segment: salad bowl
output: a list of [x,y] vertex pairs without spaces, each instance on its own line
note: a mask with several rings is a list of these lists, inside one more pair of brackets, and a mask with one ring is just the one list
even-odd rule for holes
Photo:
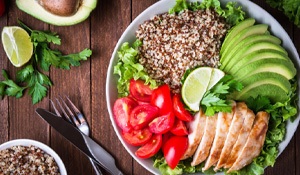
[[[123,43],[126,42],[132,43],[136,40],[135,33],[138,29],[139,25],[155,16],[155,15],[167,12],[171,8],[175,5],[176,1],[174,0],[162,0],[154,4],[141,13],[140,15],[136,17],[123,33],[116,45],[111,58],[108,69],[107,73],[106,86],[106,94],[107,106],[111,121],[115,131],[119,139],[125,148],[132,157],[140,164],[146,169],[153,174],[161,174],[158,169],[153,167],[153,161],[150,159],[142,159],[136,156],[135,152],[138,148],[129,144],[125,142],[121,135],[121,129],[117,125],[113,116],[113,107],[114,103],[118,97],[117,85],[118,77],[117,75],[114,75],[114,67],[117,63],[118,59],[117,53]],[[223,5],[230,1],[236,1],[238,5],[242,6],[243,9],[246,13],[246,17],[251,17],[255,19],[258,23],[267,24],[271,33],[282,40],[282,46],[287,50],[288,54],[295,66],[298,71],[300,67],[299,56],[295,47],[292,41],[287,33],[283,28],[276,20],[276,19],[263,9],[250,1],[240,0],[220,0]],[[292,138],[298,126],[300,118],[297,113],[297,118],[293,122],[289,121],[287,122],[285,139],[280,143],[279,148],[279,154],[281,154]],[[296,76],[298,81],[299,79],[299,71]],[[299,94],[299,88],[296,93]],[[297,105],[299,108],[299,100]]]

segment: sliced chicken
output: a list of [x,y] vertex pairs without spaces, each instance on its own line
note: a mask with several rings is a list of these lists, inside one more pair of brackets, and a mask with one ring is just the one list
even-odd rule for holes
[[240,153],[241,153],[242,149],[244,146],[248,138],[250,132],[252,128],[255,117],[255,115],[252,110],[248,109],[244,121],[241,131],[236,142],[234,146],[226,163],[225,168],[230,168],[236,160]]
[[205,160],[207,158],[211,147],[215,136],[216,130],[217,121],[218,117],[218,114],[213,115],[215,116],[206,117],[206,121],[204,133],[199,145],[193,157],[193,159],[191,163],[192,166],[195,166],[199,164]]
[[211,150],[209,155],[206,161],[204,168],[202,169],[203,171],[207,170],[213,165],[217,163],[220,157],[221,152],[223,147],[229,130],[236,107],[236,103],[234,102],[233,101],[232,107],[232,111],[231,113],[227,113],[219,112],[218,115],[218,119],[217,124],[216,133]]
[[258,112],[252,128],[246,143],[242,150],[242,151],[232,166],[227,172],[228,173],[232,172],[233,171],[238,170],[242,168],[252,162],[253,158],[257,157],[260,153],[264,143],[267,130],[268,129],[269,115],[268,113],[263,111],[264,112]]
[[191,157],[195,152],[202,138],[204,132],[206,120],[206,117],[201,110],[194,116],[194,120],[190,122],[187,123],[187,128],[189,133],[188,136],[188,147],[185,153],[181,159],[183,160],[184,159]]
[[238,102],[236,108],[229,130],[224,146],[221,152],[220,158],[218,162],[216,167],[213,169],[216,171],[224,166],[230,154],[232,149],[238,138],[240,132],[243,125],[245,116],[247,112],[247,105],[243,102]]

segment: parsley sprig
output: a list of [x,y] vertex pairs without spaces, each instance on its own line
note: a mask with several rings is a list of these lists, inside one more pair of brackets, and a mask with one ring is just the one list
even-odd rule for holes
[[51,49],[49,46],[50,43],[57,45],[61,45],[61,40],[58,34],[54,32],[48,31],[43,31],[33,30],[20,21],[19,20],[19,25],[27,31],[30,35],[34,48],[34,52],[30,62],[16,73],[16,82],[9,78],[7,71],[2,70],[2,74],[5,80],[0,81],[0,96],[3,97],[6,95],[11,96],[18,98],[22,97],[24,93],[24,90],[28,89],[28,93],[32,98],[32,103],[35,104],[41,101],[47,94],[48,88],[53,85],[50,79],[44,72],[48,72],[51,66],[62,69],[68,70],[72,66],[80,66],[80,61],[87,60],[87,58],[91,56],[92,52],[90,49],[85,49],[81,52],[67,55],[63,55],[59,50],[55,49]]
[[213,88],[206,92],[200,103],[201,107],[204,111],[206,116],[211,116],[218,112],[231,112],[232,107],[231,104],[232,102],[227,96],[235,91],[241,91],[243,88],[243,84],[233,79],[233,77],[229,75],[225,75]]

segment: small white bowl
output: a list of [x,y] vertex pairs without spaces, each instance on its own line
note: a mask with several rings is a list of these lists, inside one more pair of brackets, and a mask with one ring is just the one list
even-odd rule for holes
[[41,142],[29,139],[15,139],[17,140],[12,140],[4,143],[0,145],[0,150],[4,150],[10,148],[14,146],[31,146],[29,145],[35,146],[39,148],[48,154],[53,157],[58,166],[60,174],[61,175],[67,175],[67,172],[65,167],[64,164],[61,159],[55,151],[48,146]]

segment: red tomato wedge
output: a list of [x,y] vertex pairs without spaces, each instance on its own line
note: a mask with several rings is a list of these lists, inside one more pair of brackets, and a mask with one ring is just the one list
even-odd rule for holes
[[150,86],[144,84],[146,83],[142,80],[137,80],[131,79],[130,81],[130,85],[129,89],[130,93],[136,100],[144,102],[150,102],[151,98],[152,91],[153,91],[150,87]]
[[173,136],[165,143],[164,144],[163,148],[163,153],[167,163],[171,169],[174,169],[177,165],[188,147],[188,138],[183,136]]
[[181,95],[179,94],[175,94],[173,97],[173,107],[175,116],[180,119],[184,121],[192,121],[193,119],[192,115],[185,109],[183,104],[181,100]]
[[125,141],[129,144],[136,146],[140,146],[146,144],[151,138],[152,134],[148,128],[145,128],[141,130],[132,130],[129,132],[122,131],[122,135]]
[[143,146],[138,149],[135,153],[138,157],[145,159],[149,158],[155,155],[160,149],[162,145],[162,135],[153,135],[151,139]]
[[164,115],[167,114],[171,112],[173,113],[173,104],[171,96],[171,92],[169,87],[167,84],[163,84],[165,85],[160,86],[156,89],[153,90],[151,98],[151,104],[160,108],[160,115]]
[[170,112],[166,114],[158,117],[153,120],[149,123],[149,128],[152,133],[159,134],[163,134],[167,132],[172,128],[174,123],[175,117],[173,113],[174,112]]
[[186,126],[184,122],[184,121],[177,119],[175,119],[175,122],[173,128],[169,131],[173,134],[179,136],[183,136],[188,135],[188,131]]
[[132,128],[129,123],[130,114],[134,108],[138,105],[136,101],[129,97],[124,97],[116,100],[113,107],[113,112],[115,120],[117,124],[123,131],[128,132],[132,129]]
[[157,117],[159,112],[159,108],[155,106],[153,106],[149,104],[145,104],[143,105],[139,105],[133,109],[130,115],[130,124],[133,128],[137,130],[140,129],[144,128],[150,122],[155,118]]

